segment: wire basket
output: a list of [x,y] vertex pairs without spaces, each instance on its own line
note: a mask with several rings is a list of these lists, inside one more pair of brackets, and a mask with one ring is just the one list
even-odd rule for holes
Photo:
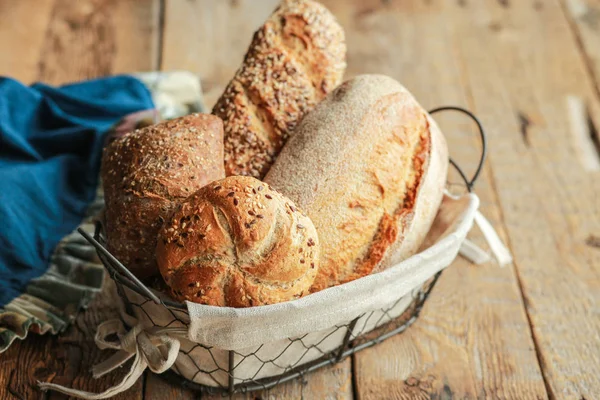
[[[197,343],[182,344],[178,354],[193,373],[186,376],[174,365],[173,370],[162,374],[169,381],[204,393],[229,395],[267,389],[299,377],[325,366],[336,363],[355,353],[375,345],[404,331],[415,322],[442,272],[440,271],[408,296],[403,296],[389,306],[360,315],[347,324],[337,325],[325,331],[313,332],[281,342],[278,351],[263,355],[263,344],[250,351],[223,350]],[[93,238],[83,230],[79,230],[96,249],[100,259],[116,284],[117,290],[125,305],[126,311],[134,316],[143,313],[156,327],[165,328],[180,327],[184,329],[189,325],[190,317],[186,305],[156,294],[139,280],[106,249],[101,224],[97,223]],[[470,193],[482,169],[486,152],[486,140],[484,131],[478,119],[467,110],[457,107],[442,107],[430,111],[431,115],[442,111],[457,111],[469,116],[477,125],[482,147],[478,165],[471,179],[467,178],[463,170],[450,158],[450,164],[455,168]],[[162,311],[159,319],[145,311],[145,306],[150,303],[160,305]],[[241,366],[251,363],[255,366],[251,373],[240,377]],[[209,384],[196,383],[199,376],[209,380]],[[293,360],[288,357],[290,353],[296,354]]]

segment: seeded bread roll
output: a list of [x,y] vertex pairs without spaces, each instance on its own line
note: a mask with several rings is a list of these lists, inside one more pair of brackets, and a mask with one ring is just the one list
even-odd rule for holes
[[164,280],[178,299],[216,306],[244,307],[271,304],[294,299],[308,293],[318,270],[319,245],[316,231],[311,221],[289,200],[262,182],[250,177],[234,176],[215,182],[201,189],[181,204],[161,229],[156,252],[158,265]]
[[328,10],[321,4],[307,0],[285,0],[260,29],[255,34],[242,65],[213,109],[213,113],[224,120],[225,142],[225,169],[227,175],[247,175],[262,179],[293,129],[305,113],[341,82],[345,68],[345,56],[346,50],[343,30]]
[[195,114],[137,130],[113,141],[104,150],[101,170],[106,204],[105,222],[108,250],[138,277],[144,278],[158,273],[154,256],[158,231],[164,220],[177,203],[208,183],[224,177],[223,158],[223,138],[222,121],[217,117],[205,114]]
[[316,291],[361,277],[394,264],[415,253],[429,230],[440,204],[447,175],[448,156],[446,143],[436,124],[408,91],[392,78],[376,75],[363,75],[346,82],[336,89],[311,112],[306,115],[270,170],[265,180],[304,209],[315,225],[321,241],[320,270],[311,291]]

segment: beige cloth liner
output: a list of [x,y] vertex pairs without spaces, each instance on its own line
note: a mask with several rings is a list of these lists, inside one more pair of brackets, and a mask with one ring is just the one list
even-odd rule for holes
[[[107,321],[99,326],[96,341],[99,347],[116,349],[117,353],[94,368],[94,376],[100,376],[120,366],[131,357],[135,357],[131,370],[118,385],[100,394],[89,393],[46,383],[39,383],[43,390],[51,389],[86,399],[108,398],[131,387],[147,367],[158,374],[170,368],[187,379],[200,384],[212,386],[228,386],[228,350],[235,350],[234,363],[235,384],[247,379],[259,379],[281,374],[290,368],[316,359],[340,346],[346,333],[346,325],[361,314],[351,337],[365,333],[390,320],[384,317],[383,308],[391,318],[401,315],[413,301],[413,295],[427,280],[452,263],[476,217],[479,200],[475,194],[467,194],[460,198],[445,196],[438,214],[424,245],[425,250],[384,271],[292,301],[273,305],[238,309],[187,303],[189,313],[174,311],[183,322],[174,321],[172,313],[162,305],[158,305],[127,289],[127,296],[134,305],[135,318],[122,313],[123,321],[132,328],[127,332],[121,320]],[[106,341],[105,338],[116,333],[119,339],[116,343]],[[197,373],[198,368],[212,373]]]

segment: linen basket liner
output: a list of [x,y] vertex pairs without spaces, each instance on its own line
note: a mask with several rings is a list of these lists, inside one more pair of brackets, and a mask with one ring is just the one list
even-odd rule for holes
[[[227,386],[230,377],[228,372],[229,350],[234,350],[234,383],[252,381],[285,373],[295,366],[312,361],[339,347],[346,333],[346,328],[351,321],[360,316],[351,333],[352,340],[401,315],[409,306],[413,299],[411,292],[418,289],[438,272],[452,263],[475,220],[483,218],[478,211],[479,199],[475,194],[470,193],[460,197],[445,195],[438,213],[421,252],[381,272],[292,301],[265,306],[245,308],[216,307],[186,302],[187,311],[168,308],[162,304],[157,304],[124,286],[124,294],[132,307],[134,316],[126,314],[122,301],[118,306],[123,320],[130,327],[128,332],[120,319],[107,321],[99,326],[95,340],[99,347],[118,350],[114,355],[94,368],[94,377],[100,376],[117,368],[133,357],[134,361],[128,374],[116,386],[98,394],[81,391],[50,383],[38,383],[43,390],[51,389],[82,398],[93,399],[110,397],[131,387],[148,367],[159,374],[169,369],[195,383],[210,386]],[[108,343],[106,337],[118,336],[117,342]]]

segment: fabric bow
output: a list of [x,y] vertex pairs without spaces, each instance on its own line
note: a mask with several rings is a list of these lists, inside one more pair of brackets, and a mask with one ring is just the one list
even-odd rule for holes
[[[99,325],[95,337],[95,342],[100,349],[113,349],[118,351],[110,357],[92,368],[93,377],[98,378],[116,369],[133,357],[135,357],[130,369],[120,383],[101,393],[93,393],[74,389],[51,383],[37,382],[41,390],[53,390],[73,396],[85,399],[103,399],[111,397],[128,389],[135,383],[147,368],[156,373],[162,373],[168,370],[176,361],[180,347],[180,341],[168,334],[185,334],[185,328],[172,327],[168,328],[150,327],[145,329],[142,323],[132,316],[122,312],[121,319],[115,319],[107,321]],[[117,340],[111,342],[108,338],[117,335]],[[128,332],[123,322],[132,327]]]

